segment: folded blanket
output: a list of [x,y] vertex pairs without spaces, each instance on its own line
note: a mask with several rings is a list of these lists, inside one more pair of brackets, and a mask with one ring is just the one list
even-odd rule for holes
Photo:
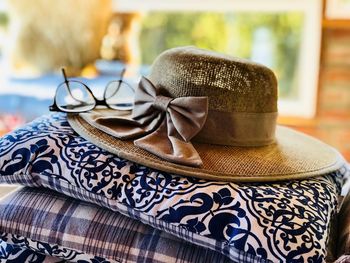
[[[88,262],[92,263],[103,262],[196,262],[216,262],[220,263],[231,262],[228,258],[217,252],[191,244],[171,235],[148,226],[120,214],[98,206],[74,199],[46,189],[24,188],[10,194],[0,201],[0,252],[0,259],[10,259],[17,255],[18,262],[29,254],[38,257],[38,262],[50,258],[40,255],[47,255],[73,262]],[[29,253],[26,248],[37,253]],[[241,258],[246,261],[250,258]]]

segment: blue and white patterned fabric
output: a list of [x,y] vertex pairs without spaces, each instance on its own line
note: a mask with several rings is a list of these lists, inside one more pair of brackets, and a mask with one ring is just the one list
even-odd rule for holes
[[[211,248],[239,262],[252,262],[252,256],[256,261],[289,262],[324,262],[330,222],[336,210],[337,200],[344,176],[347,171],[345,167],[335,172],[318,177],[305,180],[274,183],[233,183],[208,181],[161,172],[122,159],[99,148],[76,134],[70,127],[64,114],[56,114],[40,118],[30,124],[7,135],[0,140],[0,182],[21,184],[29,186],[46,187],[73,197],[98,204],[140,220],[156,228],[167,231],[195,244]],[[242,260],[242,255],[249,255],[250,259]]]
[[36,251],[22,247],[17,246],[9,244],[1,240],[0,241],[0,262],[4,262],[13,263],[17,262],[40,263],[53,263],[64,262],[64,260],[39,253]]
[[39,242],[23,237],[16,235],[8,234],[4,235],[2,232],[1,237],[7,239],[12,243],[7,243],[0,239],[0,262],[15,263],[22,263],[26,262],[31,263],[60,263],[67,262],[90,263],[120,263],[120,261],[113,261],[107,260],[101,257],[92,256],[75,250],[67,249],[61,247],[57,245],[51,245],[44,242]]

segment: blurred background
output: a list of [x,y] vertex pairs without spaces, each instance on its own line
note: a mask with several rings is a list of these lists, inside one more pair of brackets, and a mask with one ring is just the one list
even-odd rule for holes
[[97,95],[101,95],[107,82],[117,78],[125,66],[127,80],[135,84],[141,75],[147,75],[154,58],[163,51],[176,46],[191,45],[253,60],[272,68],[279,80],[279,122],[315,136],[339,149],[350,161],[350,0],[201,0],[67,0],[53,1],[47,0],[0,0],[0,135],[5,133],[43,114],[47,114],[57,86],[63,80],[58,71],[65,65],[70,76],[84,81]]

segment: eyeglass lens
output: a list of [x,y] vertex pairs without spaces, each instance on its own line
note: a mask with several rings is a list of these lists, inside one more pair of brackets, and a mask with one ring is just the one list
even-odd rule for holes
[[59,109],[66,112],[81,112],[90,110],[94,108],[96,103],[93,96],[85,86],[83,83],[76,81],[66,81],[59,85],[56,92],[56,103]]
[[113,81],[107,84],[105,91],[104,96],[106,103],[110,108],[118,110],[128,110],[132,109],[133,105],[134,97],[134,90],[128,83],[121,81]]

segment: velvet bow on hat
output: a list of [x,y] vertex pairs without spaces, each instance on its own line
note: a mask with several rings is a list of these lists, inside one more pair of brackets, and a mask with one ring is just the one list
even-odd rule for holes
[[202,128],[206,120],[208,109],[208,101],[207,97],[182,97],[174,99],[166,96],[161,95],[154,85],[146,78],[143,76],[135,93],[134,106],[131,117],[127,118],[112,116],[97,119],[97,124],[102,125],[108,128],[108,133],[122,140],[126,140],[133,139],[135,145],[152,153],[166,160],[182,164],[193,166],[198,166],[202,165],[202,160],[193,146],[190,141]]

